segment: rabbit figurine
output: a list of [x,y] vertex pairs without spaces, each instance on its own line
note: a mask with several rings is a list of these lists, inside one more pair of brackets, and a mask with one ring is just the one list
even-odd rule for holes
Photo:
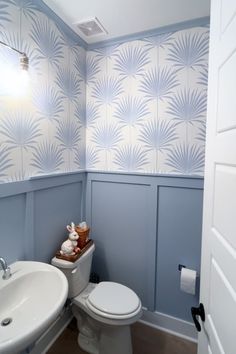
[[80,250],[77,246],[77,241],[79,237],[78,233],[75,230],[75,226],[73,222],[71,222],[71,225],[67,225],[67,230],[69,231],[69,235],[67,240],[66,241],[62,243],[60,253],[62,255],[74,255],[80,251]]

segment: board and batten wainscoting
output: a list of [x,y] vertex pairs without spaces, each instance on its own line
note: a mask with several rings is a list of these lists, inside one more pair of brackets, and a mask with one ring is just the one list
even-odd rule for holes
[[[143,320],[149,324],[192,340],[196,340],[196,332],[190,316],[190,307],[198,303],[198,293],[194,296],[180,292],[180,275],[177,264],[183,264],[199,272],[200,268],[203,181],[202,177],[195,177],[87,172],[57,174],[46,176],[37,176],[25,181],[0,184],[0,224],[1,256],[11,263],[17,260],[33,260],[49,262],[62,242],[67,236],[66,225],[72,221],[77,222],[86,219],[91,229],[90,235],[96,246],[93,265],[93,270],[99,274],[101,280],[117,281],[132,288],[140,297],[145,308]],[[56,331],[52,328],[53,335],[49,334],[39,344],[42,348],[52,342]],[[63,323],[67,323],[70,313]]]
[[34,177],[26,181],[8,183],[0,184],[0,221],[1,229],[0,234],[1,252],[1,256],[11,263],[17,260],[33,260],[47,262],[51,260],[62,241],[66,239],[67,235],[66,225],[72,221],[79,222],[84,216],[84,210],[85,172],[73,173]]
[[203,178],[197,177],[125,174],[113,173],[98,173],[88,172],[87,177],[86,206],[86,218],[91,228],[91,237],[95,240],[96,249],[92,268],[100,275],[101,280],[110,280],[119,282],[132,288],[140,297],[145,310],[143,319],[150,324],[194,340],[197,336],[191,319],[190,308],[198,303],[199,287],[198,283],[196,296],[190,295],[180,291],[180,273],[177,265],[182,264],[189,268],[200,271],[201,236],[203,185]]

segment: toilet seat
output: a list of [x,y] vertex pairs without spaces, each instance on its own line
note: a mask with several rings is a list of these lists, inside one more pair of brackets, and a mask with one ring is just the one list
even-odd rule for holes
[[128,319],[138,314],[141,310],[141,304],[140,300],[136,294],[132,290],[125,286],[114,282],[100,282],[96,287],[89,295],[86,301],[87,307],[94,313],[102,317],[113,319]]

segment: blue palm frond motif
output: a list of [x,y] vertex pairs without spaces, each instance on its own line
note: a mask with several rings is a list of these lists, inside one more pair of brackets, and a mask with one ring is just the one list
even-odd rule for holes
[[81,81],[76,74],[77,73],[73,71],[72,72],[70,68],[59,68],[58,71],[56,80],[56,84],[59,86],[61,94],[65,96],[71,101],[75,101],[78,99],[78,95],[81,93],[80,84]]
[[169,104],[169,108],[167,109],[167,113],[169,113],[177,123],[183,122],[192,124],[195,122],[201,122],[203,117],[204,118],[206,114],[207,102],[207,97],[205,93],[196,89],[192,90],[190,89],[186,89],[178,92],[171,97]]
[[32,30],[30,36],[37,46],[36,51],[38,55],[38,60],[46,59],[50,65],[58,67],[61,59],[63,58],[63,41],[61,37],[58,32],[54,30],[49,20],[34,20],[32,26]]
[[197,174],[203,172],[204,164],[204,152],[202,148],[196,145],[187,145],[183,143],[178,145],[173,149],[169,153],[166,160],[166,164],[172,168],[173,168],[172,172],[183,174]]
[[37,15],[38,15],[36,11],[40,11],[41,13],[41,9],[40,7],[35,0],[7,0],[8,3],[13,5],[17,7],[19,10],[19,11],[23,13],[26,18],[34,19]]
[[99,117],[98,106],[96,105],[92,102],[88,102],[86,108],[86,122],[87,126],[92,126],[96,121]]
[[107,58],[111,59],[112,57],[115,53],[117,51],[118,45],[113,45],[109,46],[105,46],[94,50],[92,51],[97,53],[96,57],[99,58],[103,59],[104,57],[105,59]]
[[17,112],[9,115],[4,119],[0,122],[0,133],[4,135],[7,138],[6,143],[10,144],[10,148],[15,148],[20,147],[26,150],[29,148],[33,148],[37,142],[37,138],[42,135],[39,128],[39,122],[35,120],[35,118],[29,114],[23,114],[23,112]]
[[86,169],[92,169],[96,167],[96,164],[100,162],[98,156],[98,151],[92,147],[90,146],[89,145],[86,149]]
[[208,53],[209,48],[208,47],[208,38],[200,33],[186,33],[179,36],[171,45],[167,59],[169,61],[176,67],[179,69],[185,68],[185,67],[193,69],[196,67],[204,65],[206,59],[205,57]]
[[26,171],[18,171],[8,177],[7,180],[9,182],[13,182],[25,180],[28,178],[26,177],[29,177]]
[[86,82],[86,71],[87,73],[86,64],[86,55],[82,55],[82,53],[78,53],[80,54],[77,54],[75,59],[74,66],[77,71],[78,71],[80,76],[82,80]]
[[198,135],[197,133],[196,139],[200,141],[205,142],[206,140],[206,124],[204,121],[199,128]]
[[75,105],[75,109],[74,114],[77,119],[78,119],[82,126],[85,126],[86,124],[86,103],[82,101],[82,102],[79,103]]
[[150,63],[150,60],[148,56],[148,50],[141,47],[137,47],[131,46],[133,47],[125,47],[117,53],[114,56],[116,60],[114,65],[114,69],[118,71],[120,75],[120,76],[125,77],[129,76],[134,77],[143,73],[146,64]]
[[208,67],[204,66],[206,67],[203,67],[199,72],[199,77],[197,83],[202,85],[206,87],[207,90],[208,82]]
[[126,125],[134,126],[134,125],[139,123],[142,122],[144,116],[150,113],[147,107],[146,103],[142,98],[138,97],[130,96],[125,96],[127,97],[122,97],[118,102],[114,113],[114,117],[118,118],[121,124]]
[[87,58],[85,57],[77,56],[75,60],[75,68],[78,70],[81,77],[86,83],[88,83],[92,81],[100,71],[98,62],[95,59],[95,58],[87,56]]
[[11,167],[13,166],[12,160],[9,156],[9,148],[3,147],[4,146],[0,146],[0,177],[2,177],[6,176],[6,170]]
[[142,170],[144,166],[144,165],[148,163],[148,160],[146,156],[146,152],[139,146],[126,145],[118,149],[114,159],[114,163],[119,166],[118,170],[129,171],[135,171]]
[[85,147],[84,145],[80,145],[75,151],[74,156],[74,162],[78,167],[80,169],[85,169],[86,165],[86,154]]
[[79,142],[81,138],[80,135],[80,131],[78,126],[75,121],[60,121],[57,130],[55,137],[61,144],[59,145],[62,147],[62,151],[67,150],[73,150],[77,149],[78,145]]
[[57,122],[60,117],[60,113],[64,111],[62,103],[63,96],[52,86],[47,84],[43,86],[39,86],[37,90],[33,93],[33,103],[35,104],[37,111],[41,117],[41,119],[46,119],[52,122],[52,121],[56,120]]
[[162,99],[169,96],[172,92],[173,88],[174,88],[179,85],[179,83],[176,77],[176,71],[174,71],[166,67],[161,68],[163,69],[155,69],[157,70],[152,69],[143,75],[143,80],[142,78],[141,83],[139,91],[143,93],[144,93],[146,98],[151,100],[154,99]]
[[162,151],[170,148],[173,141],[177,139],[177,137],[175,127],[170,121],[166,121],[164,120],[162,121],[150,121],[146,124],[143,127],[141,131],[139,141],[143,142],[148,150],[153,150]]
[[165,33],[157,35],[152,36],[144,39],[144,42],[148,43],[145,46],[148,48],[163,48],[165,44],[166,45],[169,44],[169,43],[172,38],[172,32],[168,33]]
[[40,144],[37,147],[33,153],[33,156],[32,161],[30,165],[38,169],[37,173],[51,173],[56,172],[60,170],[60,166],[62,165],[64,161],[63,160],[62,153],[54,143],[50,143],[50,142],[45,141]]
[[86,83],[88,83],[92,81],[100,71],[99,65],[96,59],[88,56],[87,55],[86,62]]
[[122,139],[122,135],[119,127],[115,124],[107,124],[103,123],[95,128],[91,139],[92,142],[95,143],[98,148],[107,150],[114,149],[121,140]]
[[98,103],[103,104],[107,104],[109,105],[117,100],[119,95],[123,92],[122,84],[121,84],[120,80],[114,77],[104,77],[102,78],[97,80],[95,83],[94,87],[93,87],[91,96],[96,99]]
[[3,23],[4,21],[7,22],[11,22],[11,15],[10,11],[7,11],[8,9],[9,2],[7,0],[3,0],[2,2],[1,0],[0,9],[0,27],[4,27]]

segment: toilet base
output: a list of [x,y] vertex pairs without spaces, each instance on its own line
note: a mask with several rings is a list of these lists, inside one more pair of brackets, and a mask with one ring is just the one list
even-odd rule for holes
[[82,310],[77,308],[78,307],[74,305],[72,308],[74,314],[77,320],[78,330],[79,330],[78,341],[79,346],[85,351],[90,354],[132,354],[132,345],[130,329],[130,325],[117,326],[109,325],[102,323],[100,323],[89,316]]
[[78,343],[81,348],[85,351],[90,354],[132,354],[132,348],[130,332],[130,327],[128,326],[117,327],[114,331],[112,328],[103,328],[101,332],[100,341],[97,341],[87,337],[83,334],[79,332],[78,339]]
[[85,351],[90,354],[99,354],[98,347],[98,343],[92,339],[85,336],[84,334],[80,333],[79,332],[78,339],[78,343],[79,347]]
[[113,328],[114,327],[108,326],[106,328],[104,327],[101,334],[99,349],[99,354],[132,354],[132,345],[130,331],[130,326],[121,326]]

